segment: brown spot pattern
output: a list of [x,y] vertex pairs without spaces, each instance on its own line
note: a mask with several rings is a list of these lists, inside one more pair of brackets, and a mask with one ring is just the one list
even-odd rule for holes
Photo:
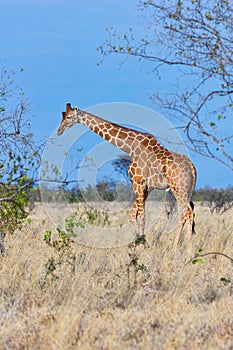
[[130,212],[130,221],[137,224],[139,237],[144,235],[145,221],[145,202],[149,189],[156,188],[161,189],[170,188],[173,192],[177,200],[179,215],[178,227],[173,246],[174,250],[177,247],[180,235],[184,225],[187,221],[188,229],[188,239],[190,244],[194,225],[194,218],[193,205],[190,205],[196,181],[196,170],[190,159],[185,155],[175,153],[165,148],[151,135],[123,127],[81,110],[74,108],[68,103],[66,106],[66,111],[62,113],[62,121],[58,130],[58,135],[62,134],[64,130],[70,128],[76,123],[84,124],[94,132],[117,147],[123,150],[130,155],[132,161],[128,171],[133,184],[135,195],[135,201],[133,207]]

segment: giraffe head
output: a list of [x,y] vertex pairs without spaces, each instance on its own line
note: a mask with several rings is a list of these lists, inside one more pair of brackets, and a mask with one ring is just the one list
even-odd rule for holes
[[65,130],[71,127],[76,123],[79,123],[79,120],[81,113],[78,112],[82,112],[76,107],[72,108],[70,103],[67,103],[66,106],[66,111],[64,112],[62,112],[62,120],[57,132],[58,136],[60,136],[64,131]]

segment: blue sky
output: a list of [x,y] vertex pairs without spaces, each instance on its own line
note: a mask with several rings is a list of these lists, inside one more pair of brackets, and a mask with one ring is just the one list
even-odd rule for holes
[[[149,100],[148,95],[154,91],[165,87],[165,82],[159,82],[143,65],[130,58],[120,69],[120,57],[111,57],[106,59],[104,63],[97,67],[97,63],[101,58],[96,49],[106,37],[105,28],[113,26],[122,33],[126,32],[129,27],[135,28],[138,33],[143,32],[143,18],[137,10],[138,0],[45,0],[38,1],[20,0],[2,1],[0,3],[1,20],[0,25],[0,63],[7,59],[7,68],[18,70],[23,66],[24,72],[19,78],[26,95],[31,103],[31,112],[33,116],[32,129],[37,138],[46,138],[50,136],[60,123],[61,113],[68,101],[82,109],[95,105],[113,102],[124,102],[138,104],[159,111]],[[198,188],[207,185],[214,187],[224,187],[232,183],[232,172],[213,160],[190,154],[198,170]]]

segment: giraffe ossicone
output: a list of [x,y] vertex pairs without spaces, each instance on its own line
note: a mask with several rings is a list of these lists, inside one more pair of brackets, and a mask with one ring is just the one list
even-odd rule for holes
[[119,125],[82,110],[77,107],[72,108],[70,103],[67,103],[65,112],[62,112],[62,120],[57,132],[59,136],[67,129],[78,123],[83,124],[110,143],[129,154],[131,161],[128,171],[133,185],[135,196],[135,201],[133,207],[130,212],[130,221],[136,224],[138,233],[138,237],[144,237],[145,223],[145,202],[149,192],[152,188],[161,189],[170,189],[176,198],[178,206],[179,219],[178,226],[173,246],[176,250],[184,224],[187,223],[188,229],[188,236],[189,248],[191,245],[192,233],[194,233],[194,206],[192,202],[192,197],[196,182],[196,170],[190,159],[185,155],[173,152],[164,147],[157,141],[153,135]]

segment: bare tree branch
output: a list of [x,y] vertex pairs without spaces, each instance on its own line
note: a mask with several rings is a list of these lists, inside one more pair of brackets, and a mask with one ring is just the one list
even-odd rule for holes
[[[133,57],[146,62],[151,66],[159,79],[167,78],[164,67],[169,66],[173,71],[174,80],[178,86],[176,92],[172,91],[170,93],[156,92],[150,98],[163,109],[167,109],[171,117],[180,120],[182,124],[182,129],[186,138],[187,146],[199,154],[213,158],[233,170],[232,148],[230,144],[233,137],[232,122],[233,99],[233,40],[232,36],[233,26],[233,2],[226,0],[207,2],[203,0],[194,1],[186,0],[182,1],[176,0],[154,0],[144,1],[140,0],[138,5],[148,24],[145,29],[145,36],[136,39],[132,29],[128,33],[121,36],[112,28],[107,30],[108,36],[103,44],[98,48],[103,58],[113,54],[122,55],[127,58]],[[169,69],[169,82],[173,80]],[[169,86],[174,86],[171,82]]]

